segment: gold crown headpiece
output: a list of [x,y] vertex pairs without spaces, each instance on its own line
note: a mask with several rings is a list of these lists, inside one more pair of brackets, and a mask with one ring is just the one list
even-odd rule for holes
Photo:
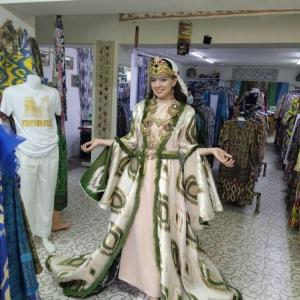
[[156,76],[161,74],[165,74],[171,76],[176,76],[176,74],[170,67],[166,61],[161,58],[159,58],[157,57],[152,60],[149,67],[149,75],[152,76]]

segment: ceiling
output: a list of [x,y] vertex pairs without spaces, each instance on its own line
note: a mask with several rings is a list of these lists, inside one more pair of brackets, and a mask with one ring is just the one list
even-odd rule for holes
[[150,12],[168,12],[207,11],[252,10],[289,9],[300,9],[300,0],[263,0],[265,1],[257,0],[197,0],[147,0],[63,0],[65,1],[57,0],[0,0],[1,5],[15,13],[26,14],[31,16],[54,15],[58,14],[65,15],[104,14]]
[[[244,48],[246,47],[238,48],[234,48],[194,48],[190,49],[190,53],[194,51],[206,57],[211,59],[215,62],[214,65],[223,66],[232,66],[239,65],[248,66],[246,65],[266,66],[299,67],[296,63],[297,59],[300,58],[300,47],[290,48]],[[141,48],[140,51],[151,55],[167,57],[177,62],[192,65],[200,64],[210,66],[211,64],[206,62],[202,59],[192,55],[181,56],[177,56],[176,52],[177,52],[176,48],[164,48],[160,47],[158,48]]]

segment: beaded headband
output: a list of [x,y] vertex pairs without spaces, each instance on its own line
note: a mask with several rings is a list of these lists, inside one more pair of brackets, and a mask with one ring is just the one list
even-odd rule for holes
[[171,76],[176,76],[176,74],[170,67],[166,61],[160,58],[156,57],[151,62],[149,66],[149,75],[152,76],[156,76],[161,74],[165,74]]

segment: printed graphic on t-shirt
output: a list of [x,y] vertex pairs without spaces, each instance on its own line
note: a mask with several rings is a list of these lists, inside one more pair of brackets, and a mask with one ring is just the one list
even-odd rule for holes
[[37,105],[37,104],[33,97],[25,97],[24,106],[24,118],[22,121],[22,126],[25,127],[52,127],[52,123],[49,114],[49,96],[45,96],[41,98],[40,105]]

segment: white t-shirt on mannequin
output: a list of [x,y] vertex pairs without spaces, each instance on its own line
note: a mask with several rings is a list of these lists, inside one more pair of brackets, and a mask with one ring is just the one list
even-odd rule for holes
[[56,120],[55,115],[61,115],[61,104],[59,92],[55,89],[41,84],[41,79],[36,75],[28,75],[25,83],[9,87],[4,90],[0,110],[3,113],[8,116],[12,115],[15,122],[17,134],[25,138],[25,142],[19,145],[17,149],[29,156],[36,157],[41,157],[45,156],[57,146],[58,138]]

